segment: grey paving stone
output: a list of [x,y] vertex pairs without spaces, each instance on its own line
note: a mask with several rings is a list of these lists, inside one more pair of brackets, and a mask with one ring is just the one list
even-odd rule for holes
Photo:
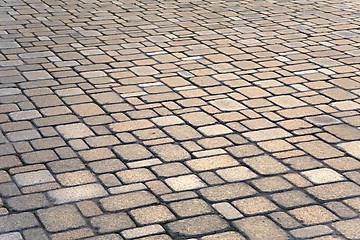
[[0,232],[4,233],[6,232],[17,231],[28,228],[33,227],[39,226],[39,223],[34,215],[34,214],[27,212],[24,213],[12,214],[4,216],[0,216]]
[[27,111],[13,112],[9,114],[9,115],[12,119],[16,121],[21,120],[28,120],[38,118],[43,116],[38,112],[40,111],[34,110],[29,110]]
[[18,94],[22,93],[20,92],[22,91],[18,88],[3,88],[1,89],[0,90],[0,96],[8,96]]
[[91,219],[91,223],[94,227],[96,229],[101,233],[105,233],[123,230],[124,229],[135,227],[135,224],[126,213],[115,213],[113,214],[101,215],[102,216],[95,217]]
[[154,195],[146,191],[136,191],[138,192],[133,192],[124,194],[116,195],[101,199],[100,202],[104,209],[108,211],[118,211],[132,208],[136,207],[149,205],[155,203],[157,203],[157,200]]
[[245,233],[249,238],[254,239],[265,239],[263,238],[270,239],[289,239],[289,236],[280,228],[277,225],[267,218],[263,216],[256,216],[254,217],[249,217],[242,219],[233,222],[236,228]]
[[16,232],[12,232],[14,233],[1,234],[0,237],[1,240],[23,240],[23,238],[21,234],[22,233]]
[[180,220],[168,224],[167,227],[169,228],[170,232],[173,237],[191,237],[198,236],[215,232],[227,229],[230,226],[224,220],[219,217],[215,215],[207,215],[205,216],[196,217],[188,219]]
[[44,208],[50,205],[50,203],[47,199],[45,195],[42,193],[34,193],[36,194],[23,195],[10,198],[7,200],[7,204],[8,204],[10,208],[16,211],[26,211],[40,208]]
[[53,207],[46,209],[37,210],[37,214],[47,230],[51,232],[56,232],[60,231],[79,227],[87,224],[75,207],[71,205],[63,205],[61,206]]
[[69,139],[78,138],[82,138],[92,136],[94,136],[94,134],[85,124],[79,123],[73,123],[75,124],[71,124],[58,126],[56,128],[64,138]]

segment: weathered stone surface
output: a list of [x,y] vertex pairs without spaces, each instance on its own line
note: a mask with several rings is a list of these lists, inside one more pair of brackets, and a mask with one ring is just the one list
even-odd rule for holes
[[41,221],[45,226],[47,230],[52,232],[56,232],[73,228],[76,228],[87,224],[75,207],[71,205],[63,205],[61,206],[53,207],[51,208],[38,210],[37,213]]
[[157,199],[150,193],[146,191],[140,191],[136,192],[133,192],[124,194],[116,195],[101,199],[100,202],[104,209],[108,211],[116,211],[128,209],[136,207],[149,205],[157,202]]
[[5,232],[18,231],[27,228],[39,226],[39,224],[34,214],[26,212],[26,213],[13,214],[2,216],[0,216],[0,232],[4,233]]
[[64,138],[69,139],[78,138],[82,138],[92,136],[95,134],[84,124],[80,123],[77,123],[73,124],[63,125],[56,127],[57,129]]
[[352,156],[358,159],[360,159],[360,148],[359,150],[360,141],[351,141],[353,142],[349,142],[338,144],[339,147]]
[[272,239],[277,240],[284,239],[289,239],[288,235],[280,228],[273,222],[267,218],[263,216],[256,216],[254,217],[249,217],[242,219],[233,222],[234,226],[246,234],[249,238],[254,239]]
[[206,216],[202,216],[189,219],[180,220],[170,223],[167,225],[173,237],[188,237],[195,236],[212,233],[218,231],[228,228],[228,224],[223,220],[215,215],[208,215]]
[[54,204],[59,204],[89,199],[102,197],[108,195],[108,194],[103,187],[99,184],[93,183],[95,184],[90,184],[77,186],[73,187],[65,188],[54,190],[48,192],[49,197],[56,203]]
[[215,186],[201,189],[200,192],[207,200],[212,201],[216,201],[229,200],[242,197],[249,196],[255,194],[256,194],[256,192],[253,188],[248,185],[244,183],[234,183],[230,184],[227,184],[219,186]]
[[310,239],[317,240],[360,239],[358,233],[360,202],[360,94],[359,5],[357,0],[337,1],[150,1],[44,1],[7,0],[0,3],[0,239],[49,240],[83,239],[100,240],[140,239],[146,240],[197,239],[201,240],[276,239]]
[[108,214],[95,217],[91,219],[91,223],[97,231],[101,233],[105,233],[123,230],[128,228],[135,227],[135,223],[131,220],[127,214],[123,213],[115,213],[113,214]]

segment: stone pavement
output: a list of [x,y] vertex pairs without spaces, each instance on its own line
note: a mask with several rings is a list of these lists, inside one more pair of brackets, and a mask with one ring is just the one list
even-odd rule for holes
[[261,0],[177,0],[0,0],[0,240],[55,240],[78,239],[105,240],[133,239],[152,240],[182,239],[221,240],[258,239],[262,240],[303,239],[331,240],[340,239],[360,239],[360,5],[358,0],[289,0],[283,1]]

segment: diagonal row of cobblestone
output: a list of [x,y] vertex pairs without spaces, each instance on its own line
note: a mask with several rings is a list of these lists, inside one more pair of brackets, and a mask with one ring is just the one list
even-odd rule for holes
[[304,239],[328,240],[360,238],[360,6],[356,0],[291,0],[287,1],[177,0],[156,1],[140,0],[1,0],[0,5],[0,240],[62,240],[69,239],[118,240],[125,239],[160,240],[177,239],[224,240],[257,239],[261,240]]

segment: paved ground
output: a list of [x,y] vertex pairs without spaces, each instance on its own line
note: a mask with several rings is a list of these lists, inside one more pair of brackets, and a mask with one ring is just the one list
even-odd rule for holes
[[0,0],[0,7],[0,197],[0,240],[87,239],[107,240],[128,239],[199,239],[203,240],[274,239],[360,239],[360,114],[360,5],[358,0],[304,1],[254,1],[211,0],[207,1],[93,0]]

